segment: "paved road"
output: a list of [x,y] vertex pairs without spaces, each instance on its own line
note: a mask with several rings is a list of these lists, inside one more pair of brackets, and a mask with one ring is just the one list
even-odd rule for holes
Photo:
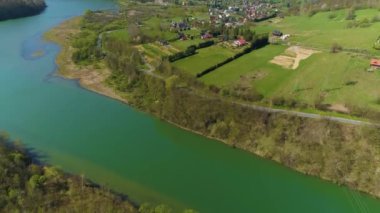
[[333,121],[341,123],[349,124],[354,125],[367,125],[376,126],[380,127],[380,124],[377,124],[369,122],[338,117],[332,116],[325,116],[318,114],[295,111],[282,109],[277,109],[249,104],[242,103],[238,103],[234,102],[236,104],[247,107],[252,108],[259,111],[275,113],[279,113],[308,118],[317,119],[321,119]]

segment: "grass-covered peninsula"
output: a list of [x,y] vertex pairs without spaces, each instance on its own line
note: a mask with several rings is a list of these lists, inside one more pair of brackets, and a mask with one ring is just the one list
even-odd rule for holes
[[[372,10],[371,16],[379,15],[377,10],[365,8],[332,8],[310,12],[298,12],[294,15],[291,7],[283,9],[276,4],[278,9],[285,12],[272,17],[273,5],[260,5],[265,11],[252,17],[252,13],[241,13],[232,8],[228,17],[211,15],[225,12],[216,8],[207,8],[205,4],[181,5],[142,4],[134,2],[118,13],[88,11],[83,17],[68,21],[47,34],[48,39],[59,43],[63,48],[56,61],[61,75],[79,79],[84,86],[105,95],[113,96],[135,107],[148,112],[188,130],[222,141],[227,144],[275,161],[303,173],[320,177],[380,197],[380,187],[377,182],[380,177],[378,160],[380,156],[379,144],[380,132],[377,126],[363,121],[370,119],[377,120],[379,109],[375,83],[380,80],[376,67],[369,67],[370,58],[376,58],[378,52],[373,46],[376,42],[376,18],[363,27],[345,27],[366,18],[362,14]],[[371,34],[371,42],[364,43],[349,39],[350,32],[359,34],[363,31]],[[339,43],[325,35],[329,29],[331,34],[346,38]],[[249,15],[254,20],[248,21],[240,17]],[[314,20],[318,25],[307,25]],[[352,21],[352,13],[357,15]],[[292,23],[305,23],[300,26]],[[323,25],[323,30],[317,30]]]
[[17,18],[30,16],[39,14],[40,13],[46,8],[46,4],[44,0],[3,0],[1,1],[0,2],[0,21],[3,20]]

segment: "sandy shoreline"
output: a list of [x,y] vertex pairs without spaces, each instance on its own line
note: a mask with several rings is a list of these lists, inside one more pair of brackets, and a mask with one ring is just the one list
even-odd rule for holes
[[69,45],[69,40],[74,36],[80,32],[80,17],[76,17],[66,21],[59,25],[55,27],[44,35],[44,38],[49,41],[59,44],[61,50],[58,54],[56,58],[57,70],[57,74],[62,77],[69,79],[77,80],[82,87],[102,95],[121,101],[125,103],[128,103],[127,99],[119,94],[113,89],[108,86],[105,81],[111,72],[104,63],[100,63],[98,68],[91,65],[87,66],[78,66],[71,60],[71,56],[74,52],[74,48]]

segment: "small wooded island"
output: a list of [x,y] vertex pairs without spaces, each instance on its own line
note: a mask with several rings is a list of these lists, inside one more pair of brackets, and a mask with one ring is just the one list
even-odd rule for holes
[[0,2],[0,21],[10,19],[24,17],[40,14],[46,7],[46,4],[44,0],[3,0],[1,1]]

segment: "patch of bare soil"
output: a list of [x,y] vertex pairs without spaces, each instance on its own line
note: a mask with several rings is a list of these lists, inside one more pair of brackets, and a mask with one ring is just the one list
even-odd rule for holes
[[345,105],[341,104],[335,104],[331,105],[328,109],[332,111],[344,113],[348,113],[350,112],[348,108]]
[[278,55],[280,56],[277,56],[269,62],[271,62],[271,63],[279,65],[285,68],[290,69],[292,68],[295,62],[295,58],[288,56],[282,55]]
[[294,70],[298,68],[300,61],[304,60],[308,58],[312,55],[312,54],[320,52],[314,50],[305,48],[298,46],[292,46],[285,50],[284,54],[277,56],[276,56],[270,61],[271,63],[279,65],[287,69],[292,69]]

